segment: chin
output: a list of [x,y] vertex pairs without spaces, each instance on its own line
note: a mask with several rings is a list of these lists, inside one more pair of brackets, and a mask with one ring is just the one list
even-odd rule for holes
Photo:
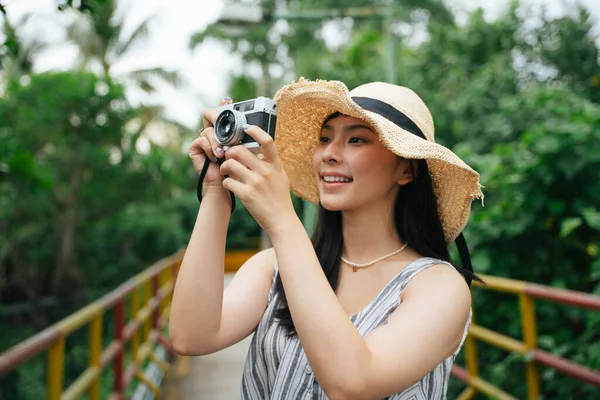
[[319,201],[322,207],[329,211],[343,211],[352,208],[348,199],[341,196],[334,196],[327,194],[325,195],[321,195]]

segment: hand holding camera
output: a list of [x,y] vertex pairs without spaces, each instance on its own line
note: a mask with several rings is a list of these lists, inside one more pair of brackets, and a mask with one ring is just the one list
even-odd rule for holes
[[272,136],[256,125],[246,125],[242,129],[257,145],[263,158],[258,157],[252,147],[236,145],[226,150],[226,159],[221,166],[221,173],[227,176],[223,183],[223,187],[239,198],[260,226],[270,235],[286,227],[293,218],[297,219],[291,199],[289,181],[281,162]]
[[[262,97],[233,104],[231,98],[227,97],[221,101],[219,108],[205,110],[203,114],[203,124],[204,128],[199,138],[192,143],[189,154],[196,171],[200,175],[207,157],[216,163],[220,164],[225,151],[233,146],[241,145],[257,155],[261,153],[260,145],[249,135],[244,132],[244,125],[256,125],[267,133],[273,138],[275,134],[276,120],[276,103],[270,99]],[[209,165],[203,182],[206,187],[213,186],[221,186],[224,177],[218,173],[217,165]]]
[[[214,110],[208,110],[204,114],[206,128],[194,147],[196,156],[191,155],[194,165],[205,185],[219,186],[230,191],[233,200],[233,194],[240,199],[255,219],[267,232],[277,228],[283,222],[288,220],[287,216],[296,217],[290,195],[289,181],[280,161],[274,141],[277,112],[277,106],[273,100],[263,97],[253,99],[236,103],[227,102]],[[214,162],[206,163],[206,156]],[[199,187],[199,198],[201,202],[201,187]],[[206,175],[201,174],[205,169]]]
[[[214,162],[209,165],[203,180],[203,184],[207,188],[215,187],[222,188],[223,177],[220,172],[216,160],[224,158],[224,152],[220,144],[216,141],[214,133],[214,126],[219,114],[218,109],[208,109],[203,112],[203,125],[204,129],[201,131],[200,136],[190,145],[189,155],[193,165],[198,174],[200,175],[207,157]],[[223,106],[232,102],[231,98],[225,98],[219,103]]]

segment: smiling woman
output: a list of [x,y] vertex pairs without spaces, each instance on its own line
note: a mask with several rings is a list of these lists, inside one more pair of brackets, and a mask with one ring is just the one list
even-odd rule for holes
[[[222,152],[212,136],[215,110],[205,111],[205,130],[189,151],[194,165],[203,164],[205,157],[226,157],[220,168],[212,162],[204,182],[206,191],[176,286],[171,310],[170,333],[174,348],[182,354],[206,354],[223,349],[254,333],[244,371],[240,395],[242,399],[444,399],[451,367],[470,325],[470,282],[476,275],[453,264],[447,247],[460,233],[467,222],[472,198],[481,197],[479,175],[449,150],[434,142],[432,117],[420,98],[407,88],[381,83],[368,83],[349,92],[342,82],[300,81],[282,88],[275,97],[278,104],[277,141],[254,125],[245,130],[262,146],[262,160],[240,145]],[[227,189],[235,194],[269,235],[274,247],[257,254],[244,264],[223,292],[223,251],[230,205]],[[311,241],[293,210],[289,191],[290,187],[296,194],[319,205],[318,221]]]
[[[361,204],[386,198],[381,191],[390,191],[388,200],[393,199],[401,183],[406,183],[406,179],[412,179],[410,163],[404,159],[397,157],[384,146],[373,129],[358,118],[347,116],[337,112],[327,118],[323,125],[320,137],[320,143],[313,154],[313,167],[319,183],[320,204],[329,210],[338,209],[351,210]],[[397,181],[399,185],[391,185]]]

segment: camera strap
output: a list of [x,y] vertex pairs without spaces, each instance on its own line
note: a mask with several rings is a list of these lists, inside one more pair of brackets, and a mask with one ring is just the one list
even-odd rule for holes
[[[211,161],[207,156],[206,158],[198,180],[197,187],[197,197],[200,203],[202,202],[202,191],[203,193],[202,185]],[[235,209],[236,204],[234,195],[230,190],[231,206],[231,214]],[[224,159],[217,159],[217,165],[221,165]]]

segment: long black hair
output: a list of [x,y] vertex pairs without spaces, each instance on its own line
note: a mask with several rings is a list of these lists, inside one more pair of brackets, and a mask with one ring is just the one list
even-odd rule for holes
[[[416,163],[416,168],[413,168],[413,180],[399,189],[395,202],[393,215],[395,227],[401,240],[423,257],[431,257],[451,263],[465,278],[468,282],[472,280],[481,281],[474,273],[459,267],[452,261],[445,238],[441,222],[439,217],[436,198],[433,191],[433,187],[426,160],[413,160],[411,164]],[[337,289],[343,248],[342,215],[341,211],[329,211],[319,204],[318,209],[318,219],[311,240],[321,266],[333,290]],[[280,275],[276,277],[275,290],[279,295],[279,303],[274,316],[292,337],[296,332],[291,316]]]

